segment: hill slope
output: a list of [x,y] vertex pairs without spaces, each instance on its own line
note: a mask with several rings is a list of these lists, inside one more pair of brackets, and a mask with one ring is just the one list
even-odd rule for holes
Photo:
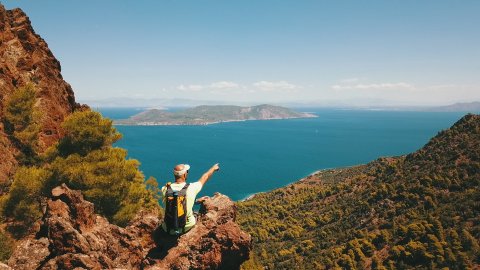
[[441,132],[420,150],[407,156],[380,159],[365,165],[349,168],[322,171],[289,186],[256,196],[251,200],[239,203],[239,223],[254,237],[255,259],[249,262],[249,269],[262,264],[270,269],[327,269],[338,267],[350,269],[426,269],[448,267],[452,269],[463,269],[480,265],[480,203],[480,115],[467,115],[447,130]]
[[131,125],[201,125],[232,121],[257,120],[280,119],[294,118],[317,117],[311,114],[295,112],[287,108],[269,105],[261,105],[249,107],[245,107],[229,105],[218,105],[212,106],[204,105],[176,112],[171,112],[155,109],[149,110],[135,115],[128,119],[116,121],[116,124]]

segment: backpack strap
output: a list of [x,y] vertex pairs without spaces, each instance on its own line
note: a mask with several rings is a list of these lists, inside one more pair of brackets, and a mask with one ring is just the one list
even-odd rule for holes
[[166,186],[166,190],[164,198],[165,208],[166,211],[165,216],[164,218],[167,230],[168,233],[172,229],[171,226],[171,222],[167,222],[168,215],[171,218],[173,218],[173,214],[168,211],[171,209],[172,205],[172,203],[176,203],[176,200],[172,201],[171,201],[173,196],[174,198],[175,196],[176,195],[171,186],[171,182],[167,182],[165,186]]
[[170,195],[173,191],[171,187],[171,182],[167,182],[165,186],[166,188],[166,195],[170,193]]
[[182,195],[185,196],[186,194],[187,189],[189,185],[189,183],[186,183],[182,189],[178,192],[180,194],[178,195]]

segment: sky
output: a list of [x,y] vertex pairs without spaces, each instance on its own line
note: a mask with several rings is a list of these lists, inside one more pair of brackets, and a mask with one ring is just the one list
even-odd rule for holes
[[371,1],[273,0],[242,0],[234,1],[216,0],[114,1],[8,0],[0,0],[8,9],[20,7],[28,14],[36,32],[45,39],[53,53],[61,63],[63,76],[73,87],[77,100],[99,100],[115,98],[140,99],[156,99],[175,98],[219,101],[225,103],[291,103],[368,106],[391,105],[443,105],[458,102],[480,101],[480,1],[474,0]]

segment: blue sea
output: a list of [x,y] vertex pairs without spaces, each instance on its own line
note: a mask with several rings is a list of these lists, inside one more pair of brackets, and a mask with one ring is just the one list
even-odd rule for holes
[[[244,199],[252,194],[270,190],[287,185],[321,169],[350,166],[369,162],[383,156],[396,156],[410,153],[420,148],[441,130],[448,128],[465,114],[457,112],[422,112],[331,110],[310,109],[305,111],[314,112],[319,118],[235,122],[223,123],[205,126],[117,126],[123,137],[116,145],[128,150],[129,157],[140,161],[142,170],[146,177],[154,176],[161,186],[172,179],[172,168],[179,163],[187,163],[191,165],[189,180],[195,182],[212,164],[219,162],[221,168],[206,185],[199,196],[211,195],[215,192],[226,194],[234,200]],[[98,109],[103,115],[112,119],[126,118],[139,112],[139,109]]]

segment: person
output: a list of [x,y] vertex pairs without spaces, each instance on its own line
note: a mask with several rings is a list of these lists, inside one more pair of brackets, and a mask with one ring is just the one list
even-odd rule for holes
[[[210,169],[203,174],[197,182],[191,183],[188,186],[186,192],[186,223],[184,227],[183,232],[184,233],[188,232],[196,223],[196,219],[193,213],[193,208],[197,194],[201,191],[202,188],[215,172],[219,170],[219,163],[213,165]],[[190,167],[188,164],[179,164],[174,167],[173,172],[175,182],[170,184],[172,191],[180,191],[186,185]],[[166,205],[165,201],[167,189],[167,185],[162,187],[161,191],[163,206],[164,208]],[[170,231],[167,230],[167,226],[164,221],[162,224],[162,229],[166,232],[172,235],[176,234],[176,232]]]
[[[165,222],[164,222],[154,230],[152,236],[156,246],[148,252],[146,263],[148,264],[154,262],[155,260],[162,259],[168,254],[168,250],[177,245],[177,242],[180,235],[174,231],[166,232],[168,231]],[[211,177],[214,173],[220,169],[219,164],[218,163],[213,165],[210,169],[203,174],[197,182],[189,184],[186,191],[186,198],[187,220],[182,233],[185,233],[192,229],[196,224],[196,220],[192,210],[195,203],[195,198],[205,184]],[[178,192],[187,184],[186,182],[188,177],[190,166],[187,164],[179,164],[174,167],[173,174],[176,182],[170,184],[171,189]],[[167,189],[167,184],[161,188],[161,198],[164,209],[166,206],[166,202],[165,204]]]

